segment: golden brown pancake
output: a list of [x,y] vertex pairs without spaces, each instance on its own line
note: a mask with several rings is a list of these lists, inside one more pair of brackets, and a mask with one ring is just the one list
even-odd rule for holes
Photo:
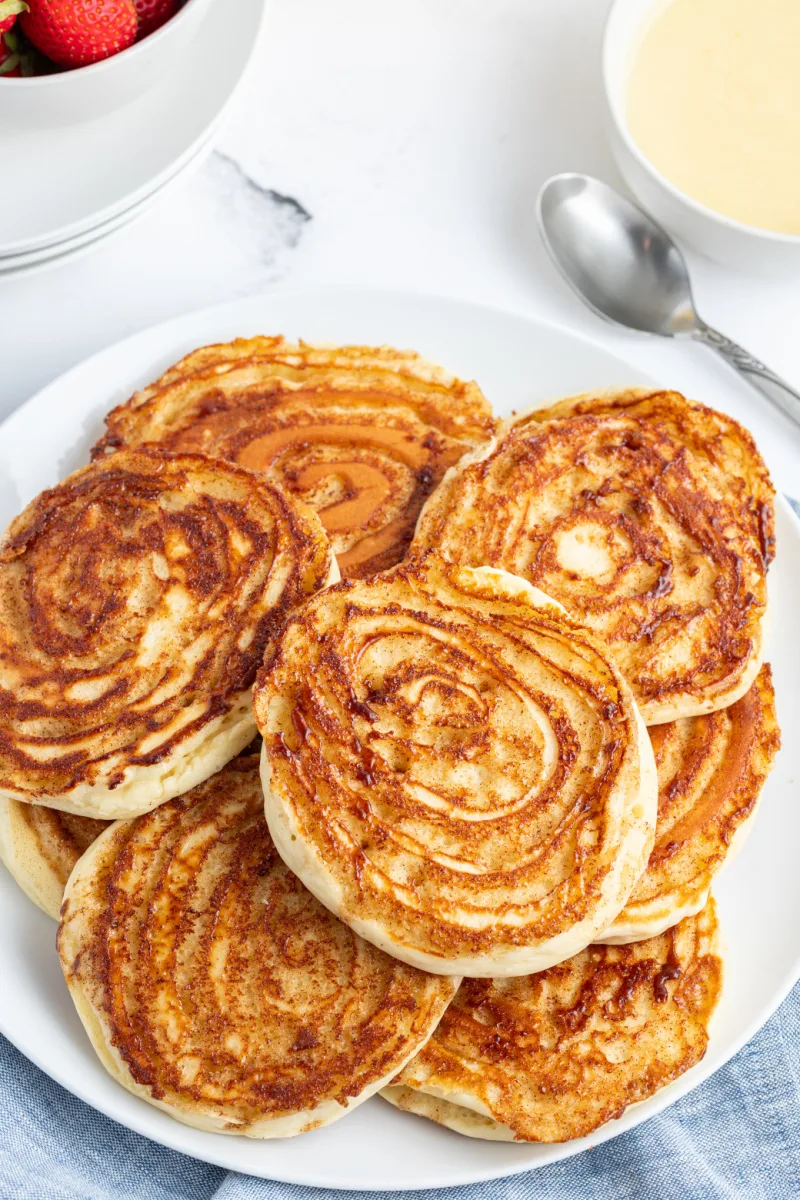
[[262,764],[267,820],[280,855],[317,897],[359,934],[410,964],[441,973],[491,976],[527,973],[571,956],[604,931],[623,906],[649,857],[655,825],[657,786],[650,742],[624,679],[594,636],[523,581],[498,570],[461,568],[430,556],[368,580],[339,584],[311,600],[289,620],[257,680],[253,704],[264,741]]
[[552,408],[521,414],[502,427],[498,441],[466,458],[448,474],[421,514],[413,546],[420,551],[432,547],[461,563],[495,565],[522,576],[561,603],[605,640],[631,685],[648,726],[727,707],[747,691],[761,665],[767,604],[766,569],[772,550],[772,489],[767,472],[748,434],[729,419],[673,393],[627,392],[568,400]]
[[174,451],[199,450],[263,471],[319,512],[344,577],[366,577],[403,559],[423,503],[446,471],[464,452],[492,435],[494,424],[490,407],[475,383],[463,383],[417,355],[384,347],[317,347],[273,337],[260,337],[197,349],[107,417],[108,431],[93,453],[155,441]]
[[0,799],[0,859],[23,890],[46,914],[58,921],[65,885],[75,864],[88,847],[107,826],[107,822],[79,816],[39,805],[4,799]]
[[317,517],[259,474],[199,455],[172,455],[148,449],[120,452],[79,471],[32,502],[13,523],[0,545],[0,795],[100,819],[139,814],[206,778],[246,746],[256,733],[251,710],[251,686],[264,652],[286,612],[327,582],[332,566],[329,545]]
[[650,730],[659,779],[659,806],[655,844],[647,867],[625,907],[600,941],[617,943],[640,940],[661,933],[682,918],[703,908],[716,874],[741,848],[754,820],[761,792],[780,744],[770,666],[764,665],[748,693],[728,709],[655,727]]
[[697,402],[688,400],[677,392],[632,388],[603,391],[565,399],[537,410],[531,415],[542,421],[580,415],[621,415],[660,429],[678,444],[687,448],[702,467],[707,479],[715,479],[716,494],[728,498],[734,497],[737,505],[751,520],[767,564],[773,560],[775,548],[774,515],[774,488],[767,468],[749,431],[731,417]]
[[568,961],[539,974],[508,980],[465,980],[428,1044],[382,1094],[396,1106],[429,1118],[469,1136],[499,1140],[560,1142],[585,1136],[683,1074],[703,1058],[708,1040],[708,1025],[721,993],[722,973],[714,908],[711,899],[704,910],[657,938],[626,946],[592,946]]
[[79,1013],[103,1065],[125,1088],[184,1122],[206,1130],[265,1138],[289,1136],[330,1123],[373,1094],[423,1046],[456,990],[459,981],[430,976],[401,964],[352,934],[308,893],[277,856],[264,822],[257,756],[241,757],[193,791],[134,821],[114,823],[79,861],[67,887],[57,943],[65,977]]

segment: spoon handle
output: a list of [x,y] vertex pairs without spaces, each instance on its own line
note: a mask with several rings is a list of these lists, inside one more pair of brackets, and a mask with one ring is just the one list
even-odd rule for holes
[[779,376],[743,348],[721,333],[701,322],[692,331],[692,337],[713,349],[748,382],[759,391],[795,423],[800,427],[800,394]]

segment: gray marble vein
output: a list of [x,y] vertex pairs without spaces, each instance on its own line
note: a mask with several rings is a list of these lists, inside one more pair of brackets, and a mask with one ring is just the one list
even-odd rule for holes
[[272,265],[281,254],[296,247],[313,216],[297,198],[282,193],[262,183],[247,171],[238,161],[221,151],[216,151],[210,158],[203,171],[204,181],[216,198],[221,217],[227,226],[247,238],[252,252],[265,264]]

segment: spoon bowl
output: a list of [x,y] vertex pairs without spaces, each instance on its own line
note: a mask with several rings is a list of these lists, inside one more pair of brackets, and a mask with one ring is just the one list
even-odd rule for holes
[[770,369],[724,335],[708,326],[699,316],[694,305],[687,265],[681,252],[668,233],[643,210],[600,181],[584,175],[569,173],[554,176],[543,185],[537,200],[537,215],[542,240],[557,268],[579,297],[598,315],[611,322],[637,331],[670,337],[686,336],[708,345],[796,424],[800,426],[800,395]]
[[681,252],[666,232],[644,212],[601,181],[577,174],[570,173],[554,176],[545,183],[538,197],[538,221],[544,243],[557,268],[580,297],[601,317],[626,327],[663,336],[688,333],[697,322],[686,263]]

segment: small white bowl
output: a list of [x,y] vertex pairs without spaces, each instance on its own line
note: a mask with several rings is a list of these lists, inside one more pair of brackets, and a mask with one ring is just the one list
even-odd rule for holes
[[727,267],[754,274],[797,277],[800,273],[800,236],[759,229],[723,215],[694,200],[676,187],[648,160],[632,137],[627,123],[626,104],[631,60],[649,16],[666,5],[665,0],[615,0],[608,16],[604,35],[602,65],[611,147],[621,173],[634,194],[654,217],[693,248]]
[[48,75],[20,78],[0,78],[0,126],[25,130],[59,127],[85,122],[102,116],[139,97],[168,75],[190,43],[211,0],[186,0],[184,6],[158,30],[116,55],[93,64]]

